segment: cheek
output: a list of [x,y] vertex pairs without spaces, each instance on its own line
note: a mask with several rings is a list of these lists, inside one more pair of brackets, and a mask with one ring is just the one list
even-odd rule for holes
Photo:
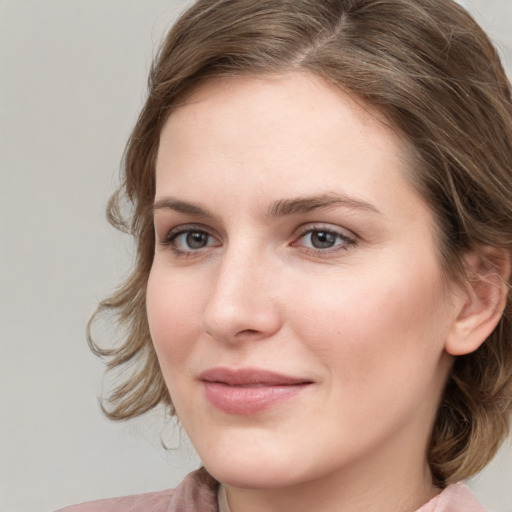
[[172,278],[165,272],[160,271],[157,266],[151,270],[148,282],[146,297],[147,312],[149,327],[154,346],[166,379],[168,375],[167,371],[169,367],[182,361],[192,349],[193,345],[192,340],[200,330],[201,306],[199,291],[189,284],[181,283],[176,278]]
[[[448,318],[444,310],[442,281],[435,265],[427,262],[422,266],[407,267],[407,263],[391,265],[383,272],[367,272],[363,275],[345,275],[344,280],[329,280],[321,286],[313,282],[295,296],[295,314],[294,335],[307,341],[311,351],[322,358],[329,368],[335,368],[345,381],[360,383],[388,373],[396,379],[415,378],[412,374],[425,364],[431,372],[443,350]],[[417,272],[417,268],[422,268],[423,272]]]

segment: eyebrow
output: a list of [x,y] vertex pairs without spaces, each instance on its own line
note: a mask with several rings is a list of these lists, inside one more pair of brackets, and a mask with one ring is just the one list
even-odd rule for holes
[[[382,214],[375,206],[368,202],[341,194],[320,194],[322,195],[309,196],[278,200],[273,202],[269,207],[266,214],[267,217],[281,217],[291,215],[305,214],[315,210],[332,206],[340,206],[354,210],[360,210],[375,214]],[[206,209],[196,204],[180,200],[170,197],[164,197],[155,202],[152,209],[154,213],[163,209],[168,209],[190,215],[214,219],[218,219],[218,217]]]
[[273,202],[268,211],[267,216],[272,217],[279,217],[289,215],[308,213],[317,209],[326,208],[332,206],[340,206],[355,210],[362,210],[371,213],[381,215],[381,213],[375,206],[368,202],[341,194],[323,194],[321,195],[280,200]]
[[156,201],[152,207],[153,213],[157,212],[159,210],[169,209],[177,212],[186,214],[191,215],[204,217],[213,219],[217,219],[217,216],[213,214],[206,209],[198,205],[184,201],[179,200],[171,197],[166,197]]

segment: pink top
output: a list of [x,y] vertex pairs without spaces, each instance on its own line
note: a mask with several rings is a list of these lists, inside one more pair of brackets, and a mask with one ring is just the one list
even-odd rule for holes
[[[219,512],[219,503],[221,512],[230,512],[224,492],[219,492],[219,484],[203,468],[188,475],[176,489],[170,489],[162,491],[116,498],[103,499],[72,506],[61,509],[56,512]],[[415,512],[487,512],[485,508],[478,502],[469,488],[461,484],[454,484],[449,486]],[[219,493],[219,502],[217,498]]]

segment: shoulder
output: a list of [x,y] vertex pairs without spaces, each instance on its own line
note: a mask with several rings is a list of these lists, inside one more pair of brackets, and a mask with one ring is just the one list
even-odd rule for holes
[[158,492],[153,492],[136,495],[96,500],[63,508],[56,512],[115,512],[119,511],[128,512],[140,512],[144,511],[151,512],[162,512],[167,510],[175,490],[169,489]]
[[448,486],[437,496],[417,511],[418,512],[488,512],[479,502],[470,489],[466,486],[460,483],[456,483]]
[[160,491],[114,498],[101,499],[67,507],[56,512],[184,512],[200,510],[206,512],[217,512],[217,490],[218,484],[203,468],[188,475],[177,488]]

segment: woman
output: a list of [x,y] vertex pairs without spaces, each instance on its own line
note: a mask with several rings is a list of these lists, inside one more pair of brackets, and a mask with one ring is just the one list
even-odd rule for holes
[[[124,184],[108,205],[112,224],[131,231],[137,242],[137,264],[131,276],[118,293],[101,304],[99,311],[114,311],[128,332],[123,346],[107,351],[90,342],[95,353],[110,358],[110,368],[125,368],[126,380],[112,393],[106,412],[114,420],[137,416],[164,402],[179,418],[205,466],[173,490],[91,503],[66,510],[279,511],[483,511],[467,487],[455,483],[476,473],[488,463],[508,432],[512,399],[512,354],[509,289],[512,237],[512,103],[510,86],[492,44],[467,13],[452,0],[199,0],[179,19],[164,43],[151,72],[148,98],[125,151]],[[130,219],[123,219],[120,205],[125,196],[133,207]]]

